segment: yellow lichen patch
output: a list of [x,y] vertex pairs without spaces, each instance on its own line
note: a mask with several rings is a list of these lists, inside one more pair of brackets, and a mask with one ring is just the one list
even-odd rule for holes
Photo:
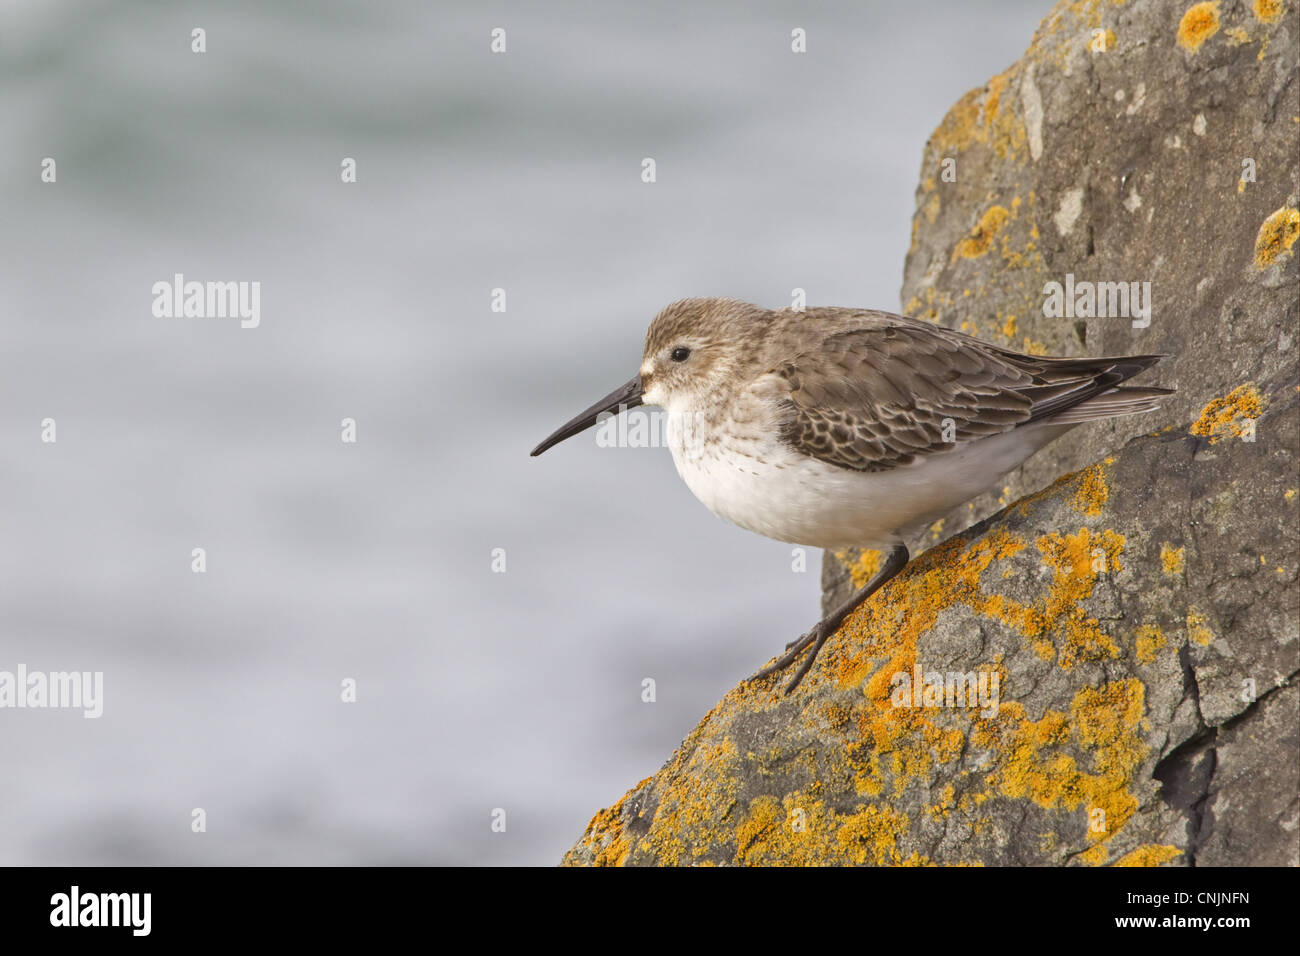
[[1260,48],[1257,54],[1257,61],[1262,61],[1265,57],[1269,49],[1270,43],[1272,38],[1270,34],[1266,34],[1261,38]]
[[[1129,790],[1132,774],[1146,756],[1147,748],[1137,733],[1144,709],[1145,689],[1139,680],[1129,679],[1080,689],[1073,698],[1069,715],[1049,709],[1038,722],[1028,719],[1020,702],[1004,702],[996,719],[980,719],[971,734],[972,745],[998,754],[1003,764],[989,775],[989,785],[1005,797],[1030,799],[1043,808],[1086,812],[1102,811],[1103,831],[1089,830],[1090,839],[1101,841],[1117,832],[1137,809],[1138,801]],[[1089,753],[1092,770],[1082,769],[1067,747]]]
[[1048,355],[1048,350],[1043,342],[1025,337],[1022,343],[1022,351],[1029,355],[1044,356]]
[[955,792],[954,784],[948,783],[943,789],[939,798],[939,802],[927,808],[927,812],[933,817],[937,818],[941,818],[947,814],[947,812],[956,807]]
[[920,319],[930,321],[937,321],[942,308],[950,307],[953,299],[949,293],[938,290],[933,286],[926,286],[921,295],[912,297],[904,307],[905,314]]
[[914,854],[905,860],[900,857],[897,848],[897,840],[908,828],[907,817],[889,807],[868,805],[860,811],[845,818],[836,831],[835,837],[841,856],[854,863],[896,864],[915,865],[924,861]]
[[867,626],[865,637],[840,643],[832,653],[840,686],[860,683],[868,705],[860,711],[856,725],[867,749],[854,781],[858,793],[875,796],[885,791],[886,780],[892,777],[895,793],[901,793],[908,780],[929,775],[933,769],[961,752],[962,736],[953,722],[943,724],[925,708],[893,705],[896,674],[912,674],[917,663],[917,639],[933,626],[941,609],[962,603],[980,614],[1003,622],[1028,638],[1046,659],[1057,653],[1060,666],[1069,668],[1082,661],[1118,657],[1118,647],[1078,605],[1090,595],[1100,570],[1119,570],[1124,538],[1111,530],[1096,534],[1082,528],[1076,535],[1046,535],[1037,545],[1056,573],[1046,598],[1030,607],[1003,596],[982,592],[979,575],[994,562],[1023,550],[1023,540],[1003,533],[992,534],[963,551],[964,541],[955,538],[927,553],[937,566],[894,583],[848,622],[850,627]]
[[1258,390],[1253,383],[1246,383],[1225,396],[1213,400],[1205,405],[1197,419],[1190,428],[1190,434],[1211,437],[1211,443],[1217,443],[1221,438],[1240,437],[1247,434],[1247,421],[1252,423],[1258,419],[1264,408],[1264,402]]
[[1190,640],[1202,646],[1208,646],[1214,639],[1213,633],[1208,625],[1208,621],[1204,614],[1192,606],[1186,614],[1186,624],[1189,641]]
[[945,522],[945,519],[939,519],[931,524],[928,529],[931,541],[938,541],[942,535]]
[[1009,216],[1007,209],[1000,205],[992,205],[981,217],[971,231],[970,235],[959,241],[954,249],[953,259],[960,257],[968,259],[980,258],[987,253],[994,239]]
[[1180,22],[1177,33],[1177,41],[1180,46],[1191,52],[1196,52],[1206,40],[1218,32],[1220,25],[1218,0],[1209,0],[1191,6],[1184,14]]
[[1091,517],[1100,515],[1109,498],[1109,490],[1103,466],[1099,464],[1084,469],[1078,473],[1078,482],[1076,490],[1070,501],[1071,506],[1078,512]]
[[1045,24],[1047,34],[1056,33],[1065,26],[1064,18],[1067,13],[1086,26],[1095,27],[1100,24],[1105,5],[1122,6],[1127,0],[1070,0],[1070,2],[1058,4],[1053,10]]
[[924,207],[924,213],[928,222],[932,224],[936,221],[941,209],[941,200],[940,195],[937,191],[927,201]]
[[1005,90],[1018,88],[1018,78],[1013,77],[1014,68],[990,79],[984,88],[970,91],[951,108],[931,137],[930,144],[943,156],[950,156],[977,143],[990,146],[999,158],[1016,158],[1023,153],[1027,138],[1024,123],[1014,110],[1006,108],[1003,102]]
[[855,559],[850,551],[844,551],[836,552],[835,556],[849,572],[854,588],[859,589],[863,587],[879,572],[883,558],[883,553],[878,550],[862,550]]
[[822,801],[801,793],[791,793],[779,801],[771,795],[760,796],[751,801],[747,814],[737,827],[735,863],[747,865],[823,865],[831,862],[882,865],[921,865],[930,862],[914,853],[905,859],[898,849],[898,839],[909,829],[909,822],[904,815],[887,806],[866,805],[851,813],[841,814],[826,808]]
[[[924,848],[908,844],[918,823],[897,810],[899,795],[921,791],[920,820],[961,814],[977,842],[991,840],[991,821],[979,809],[988,802],[1023,797],[1062,814],[1103,810],[1108,829],[1087,842],[1104,841],[1124,824],[1137,800],[1126,791],[1146,749],[1134,729],[1141,721],[1144,689],[1136,680],[1077,690],[1071,706],[1032,721],[1012,695],[1012,680],[1000,656],[956,665],[961,672],[979,671],[995,697],[945,695],[942,702],[897,695],[897,675],[939,670],[921,652],[942,615],[958,607],[1004,623],[1025,639],[1059,647],[1060,664],[1112,656],[1105,637],[1077,603],[1090,595],[1101,568],[1118,571],[1124,538],[1109,530],[1044,536],[1037,549],[1056,574],[1046,597],[1030,607],[985,590],[1002,580],[992,566],[1026,551],[1026,540],[997,527],[975,542],[955,537],[924,553],[846,621],[842,633],[827,645],[804,683],[818,704],[792,711],[770,682],[744,682],[712,709],[653,780],[624,799],[641,808],[633,818],[624,805],[599,814],[568,862],[589,860],[687,865],[709,862],[925,865]],[[797,737],[779,736],[746,752],[736,742],[753,734],[742,722],[770,710],[784,712]],[[835,747],[791,749],[791,740],[835,739]],[[971,748],[982,750],[979,773],[959,769]],[[1060,832],[1061,819],[1049,816],[1039,827],[1043,834]],[[1074,489],[1058,482],[1055,495],[1064,498]]]
[[1260,21],[1266,23],[1273,23],[1280,19],[1285,6],[1282,0],[1254,0],[1253,7],[1254,16]]
[[963,744],[964,708],[944,708],[941,712],[920,707],[894,705],[895,674],[912,674],[917,663],[917,639],[935,625],[941,611],[956,604],[978,605],[983,599],[979,586],[980,574],[994,562],[1024,549],[1023,540],[998,531],[969,546],[962,538],[951,539],[919,557],[907,574],[894,580],[850,618],[845,627],[858,633],[829,645],[823,653],[839,686],[861,686],[865,706],[859,710],[856,723],[865,752],[855,758],[853,773],[856,793],[872,796],[881,794],[890,779],[899,793],[910,780],[928,775],[936,762],[942,764],[956,758]]
[[1288,501],[1295,500],[1300,493],[1300,489],[1289,489],[1284,492],[1284,499]]
[[1117,41],[1115,33],[1107,27],[1105,30],[1095,29],[1090,36],[1087,42],[1089,50],[1094,53],[1104,53],[1113,49]]
[[989,82],[991,108],[986,110],[990,144],[999,158],[1010,159],[1023,158],[1027,142],[1027,130],[1020,116],[1013,109],[999,108],[1002,92],[1010,83],[1013,90],[1019,89],[1019,75],[1012,79],[1013,68],[992,78]]
[[1014,340],[1017,333],[1017,317],[1014,315],[1007,315],[1000,329],[1002,335],[1009,341]]
[[1238,27],[1233,27],[1224,30],[1225,34],[1229,39],[1230,46],[1239,46],[1244,44],[1250,42],[1250,37],[1245,29]]
[[1300,235],[1300,210],[1285,205],[1274,212],[1262,223],[1256,239],[1254,258],[1254,265],[1257,270],[1263,270],[1281,258],[1289,254]]
[[1078,854],[1078,858],[1083,862],[1091,866],[1099,866],[1105,863],[1108,857],[1108,849],[1105,843],[1096,843],[1087,850]]
[[853,714],[852,706],[842,703],[830,703],[825,706],[823,713],[827,726],[839,730],[844,729],[852,718]]
[[1171,845],[1146,844],[1131,851],[1115,862],[1114,867],[1151,867],[1158,866],[1181,855],[1183,851]]
[[976,128],[980,115],[979,104],[983,90],[970,90],[951,108],[931,137],[931,142],[942,153],[960,151],[976,140]]
[[[804,841],[795,842],[786,835],[785,830],[788,825],[791,829],[790,837],[803,836],[804,830],[797,834],[793,830],[793,821],[787,823],[787,815],[780,802],[772,795],[762,795],[751,801],[748,813],[736,828],[737,859],[741,863],[760,862],[788,862],[797,864],[799,860],[790,858],[789,852],[791,848],[800,846]],[[820,812],[821,804],[816,803],[816,810]],[[774,859],[782,851],[787,854]],[[799,807],[806,813],[809,808]]]
[[1000,617],[1018,624],[1022,633],[1032,638],[1035,648],[1044,659],[1050,659],[1055,650],[1059,666],[1068,669],[1082,662],[1118,657],[1119,651],[1113,640],[1099,628],[1098,621],[1085,614],[1080,605],[1091,594],[1098,575],[1122,570],[1119,558],[1124,546],[1124,537],[1111,530],[1096,533],[1081,527],[1075,535],[1047,534],[1036,542],[1045,562],[1054,572],[1053,582],[1044,600],[1037,606],[1012,608],[1010,601],[1001,601]]
[[1114,459],[1108,457],[1103,462],[1060,477],[1046,488],[1026,496],[1013,504],[1014,514],[1021,517],[1027,516],[1037,504],[1049,498],[1067,498],[1075,510],[1085,515],[1094,516],[1100,514],[1109,496],[1104,468],[1113,463]]
[[611,807],[598,812],[590,822],[579,844],[591,850],[593,855],[592,866],[620,866],[625,863],[631,851],[631,845],[624,832],[623,808],[628,797],[649,782],[651,778],[647,778]]
[[1170,542],[1165,542],[1161,548],[1160,556],[1163,570],[1166,575],[1177,576],[1183,573],[1185,565],[1185,547],[1174,547]]
[[[647,833],[637,846],[640,851],[651,854],[658,863],[668,865],[691,865],[719,847],[730,845],[734,838],[729,823],[740,787],[737,771],[740,761],[736,746],[728,737],[708,736],[711,731],[716,735],[714,718],[741,705],[738,689],[731,692],[708,714],[677,751],[670,764],[650,780],[658,791],[658,803]],[[625,852],[619,858],[626,861]]]
[[1166,645],[1166,638],[1157,624],[1147,624],[1139,627],[1136,632],[1135,651],[1137,659],[1140,663],[1147,664],[1153,661],[1158,651]]

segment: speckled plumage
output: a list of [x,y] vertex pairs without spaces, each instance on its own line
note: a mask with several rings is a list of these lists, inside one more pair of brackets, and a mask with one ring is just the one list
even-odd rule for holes
[[[1057,358],[1023,355],[939,326],[880,311],[833,308],[770,310],[727,299],[687,299],[667,307],[650,325],[640,374],[646,404],[662,404],[670,413],[669,445],[680,475],[707,506],[726,520],[779,540],[825,548],[892,546],[917,527],[993,486],[1008,471],[1069,428],[1086,421],[1149,410],[1163,389],[1118,387],[1125,380],[1156,363],[1158,356],[1111,358]],[[670,358],[673,348],[689,348],[690,357],[680,364]]]

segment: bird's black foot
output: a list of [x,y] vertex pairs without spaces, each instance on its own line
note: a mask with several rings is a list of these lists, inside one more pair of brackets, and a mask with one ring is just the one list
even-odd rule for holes
[[909,551],[901,544],[897,544],[888,552],[880,569],[867,584],[800,638],[786,646],[786,653],[772,664],[753,675],[751,681],[761,680],[783,670],[797,660],[802,652],[811,646],[812,651],[799,667],[783,692],[787,695],[794,691],[810,669],[822,647],[831,635],[835,633],[849,614],[905,567],[909,559]]
[[751,681],[764,679],[783,670],[793,664],[808,646],[812,646],[812,652],[801,665],[788,685],[784,688],[784,694],[790,694],[798,685],[811,667],[824,643],[834,631],[834,625],[828,620],[823,620],[800,638],[786,646],[786,653],[772,664],[753,675]]

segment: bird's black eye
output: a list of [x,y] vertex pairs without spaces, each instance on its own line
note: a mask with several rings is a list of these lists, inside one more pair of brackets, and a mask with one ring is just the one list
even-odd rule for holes
[[674,362],[683,362],[689,357],[690,351],[688,348],[679,346],[673,350],[670,357]]

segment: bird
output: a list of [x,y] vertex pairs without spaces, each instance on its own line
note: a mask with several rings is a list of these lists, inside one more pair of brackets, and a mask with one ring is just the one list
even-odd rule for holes
[[783,693],[793,694],[825,644],[850,614],[908,565],[908,540],[951,510],[999,484],[1002,477],[1061,435],[1085,423],[1151,411],[1174,389],[1123,384],[1167,356],[1156,354],[1090,358],[1023,354],[931,322],[879,310],[833,307],[768,309],[732,298],[685,298],[663,308],[649,325],[638,374],[555,430],[531,451],[533,458],[613,415],[644,404],[667,411],[666,440],[679,476],[709,511],[734,525],[779,541],[836,551],[852,547],[879,550],[885,555],[875,576],[749,679],[762,681],[803,659]]

